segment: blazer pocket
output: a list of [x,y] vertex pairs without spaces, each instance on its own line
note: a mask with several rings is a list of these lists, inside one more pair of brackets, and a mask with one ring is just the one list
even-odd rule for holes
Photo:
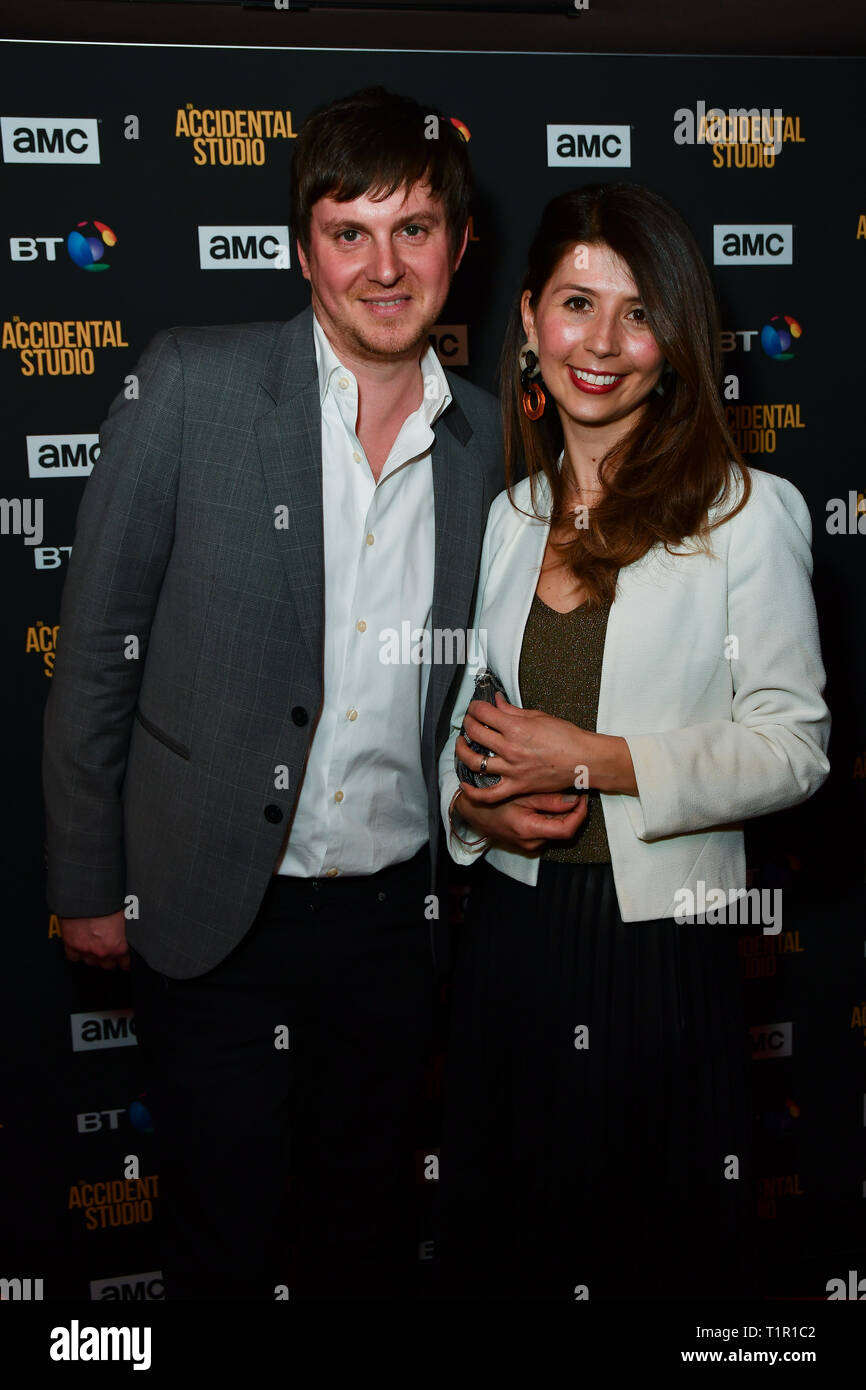
[[144,729],[158,741],[182,758],[190,760],[190,750],[167,734],[143,715],[140,709],[136,708],[135,717]]

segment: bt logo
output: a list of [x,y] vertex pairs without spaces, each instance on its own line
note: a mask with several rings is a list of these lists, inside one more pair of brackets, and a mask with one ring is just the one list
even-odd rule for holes
[[720,336],[720,347],[725,353],[739,349],[747,353],[752,351],[752,340],[758,336],[765,354],[777,361],[790,361],[794,355],[792,344],[803,336],[803,330],[797,319],[787,315],[775,315],[759,330],[723,330]]
[[106,1109],[96,1112],[81,1112],[76,1115],[76,1126],[79,1134],[93,1133],[105,1130],[117,1131],[119,1127],[119,1118],[125,1113],[130,1124],[139,1134],[151,1134],[153,1130],[152,1118],[148,1107],[141,1097],[144,1093],[140,1097],[130,1101],[128,1106],[115,1109]]
[[67,238],[67,246],[68,254],[75,264],[87,271],[103,271],[109,268],[109,263],[103,260],[105,248],[115,246],[117,241],[116,234],[108,225],[98,221],[82,221],[77,224],[77,228],[71,232]]
[[[103,271],[109,269],[109,263],[103,259],[106,247],[114,247],[117,242],[117,235],[107,224],[97,221],[81,221],[66,239],[67,252],[74,264],[87,271]],[[49,262],[57,263],[57,247],[63,244],[63,236],[44,236],[10,237],[10,257],[13,262],[31,262],[43,259]]]
[[791,360],[795,354],[791,351],[792,341],[802,336],[802,330],[797,320],[788,315],[774,315],[761,331],[761,344],[768,356],[776,360],[783,361]]

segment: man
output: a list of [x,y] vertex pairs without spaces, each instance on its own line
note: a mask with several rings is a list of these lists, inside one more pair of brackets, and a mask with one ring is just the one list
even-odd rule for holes
[[300,1222],[294,1297],[406,1297],[413,1280],[414,1117],[429,1054],[435,987],[431,935],[438,827],[436,769],[461,658],[460,642],[439,642],[441,661],[386,661],[386,633],[435,633],[469,628],[485,515],[502,482],[496,403],[485,393],[444,373],[428,343],[466,246],[470,171],[465,146],[448,120],[378,88],[337,101],[308,119],[293,150],[292,231],[313,304],[292,321],[160,332],[141,359],[139,400],[116,399],[101,432],[102,454],[83,498],[61,613],[62,633],[44,728],[50,907],[60,915],[68,958],[107,968],[130,961],[139,1040],[149,1072],[161,1178],[168,1297],[272,1298],[288,1279],[285,1178],[291,1170]]

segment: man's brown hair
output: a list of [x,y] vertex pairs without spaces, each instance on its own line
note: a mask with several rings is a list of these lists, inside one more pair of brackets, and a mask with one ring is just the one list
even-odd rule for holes
[[340,98],[311,114],[303,124],[293,148],[291,175],[291,232],[308,255],[312,205],[326,195],[345,203],[366,194],[383,200],[402,188],[408,189],[417,183],[428,185],[431,196],[442,200],[451,247],[456,254],[468,217],[473,183],[466,143],[448,118],[431,106],[424,107],[413,99],[374,86]]

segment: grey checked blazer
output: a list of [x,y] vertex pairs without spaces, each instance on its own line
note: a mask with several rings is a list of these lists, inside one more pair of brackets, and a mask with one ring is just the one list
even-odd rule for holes
[[[244,936],[255,917],[289,829],[323,695],[323,546],[320,403],[310,308],[289,322],[174,329],[155,336],[136,369],[140,380],[138,400],[115,399],[100,433],[101,454],[83,495],[61,608],[58,652],[46,710],[43,776],[46,807],[49,907],[64,917],[107,915],[135,894],[139,913],[127,921],[128,940],[156,970],[176,978],[195,977],[219,963]],[[490,502],[503,486],[498,410],[494,398],[458,378],[448,379],[453,399],[434,426],[435,573],[432,627],[467,630],[471,620],[482,538]],[[434,861],[438,837],[437,758],[448,732],[447,715],[460,667],[442,664],[431,667],[422,743]],[[275,791],[275,767],[287,765],[289,788]],[[288,507],[288,527],[275,527],[276,507]]]

